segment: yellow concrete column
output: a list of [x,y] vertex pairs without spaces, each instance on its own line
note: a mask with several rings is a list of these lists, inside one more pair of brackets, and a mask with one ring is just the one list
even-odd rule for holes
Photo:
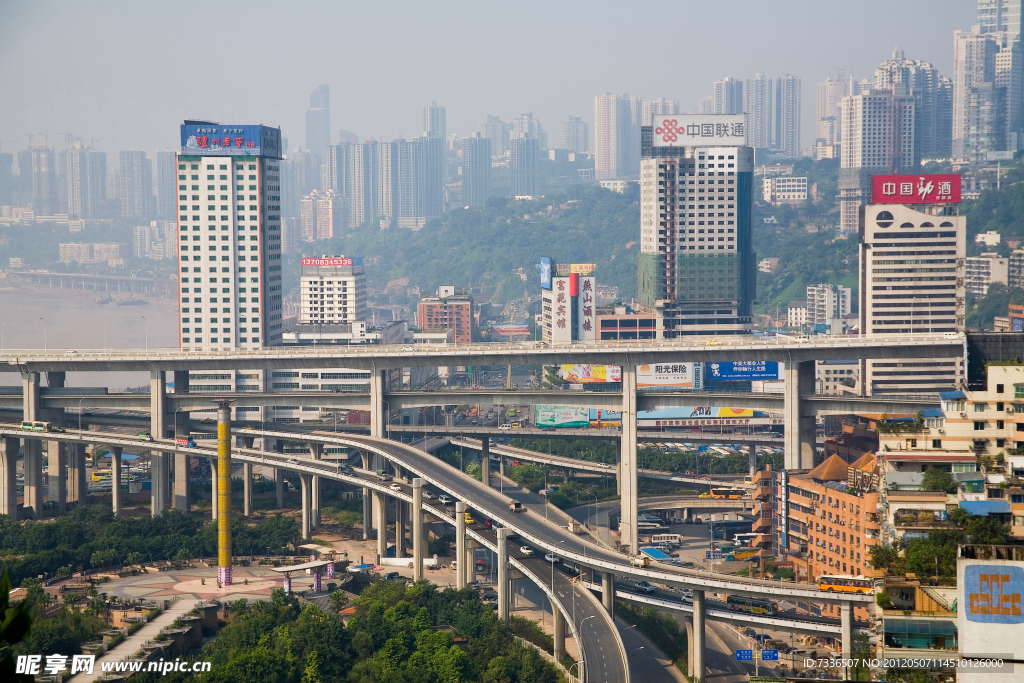
[[217,437],[218,455],[217,477],[218,563],[218,579],[221,586],[232,585],[231,495],[231,437],[230,400],[217,401],[218,409]]

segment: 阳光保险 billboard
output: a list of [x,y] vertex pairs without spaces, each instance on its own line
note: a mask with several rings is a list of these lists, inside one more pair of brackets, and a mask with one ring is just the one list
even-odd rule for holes
[[707,146],[746,146],[746,118],[744,114],[724,115],[673,115],[657,115],[653,116],[652,135],[652,143],[654,147]]
[[617,366],[578,364],[565,364],[560,366],[557,374],[564,380],[571,383],[616,383],[621,382],[621,368]]
[[698,362],[694,363],[674,363],[642,365],[637,366],[637,388],[701,388],[703,384],[702,369],[703,363]]
[[535,408],[535,424],[540,427],[579,427],[584,428],[590,426],[590,409],[586,408],[537,404]]
[[779,363],[772,361],[727,361],[725,362],[711,362],[705,363],[705,380],[771,380],[780,379]]
[[925,174],[923,175],[872,175],[872,204],[957,203],[961,201],[961,174]]

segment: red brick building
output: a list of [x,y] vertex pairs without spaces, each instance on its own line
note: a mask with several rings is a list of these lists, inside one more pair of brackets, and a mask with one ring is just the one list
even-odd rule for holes
[[473,300],[471,296],[461,295],[455,295],[453,287],[443,287],[438,290],[437,296],[423,298],[419,301],[417,311],[417,327],[422,331],[432,331],[449,330],[453,331],[455,343],[470,343],[473,339],[473,323],[474,319]]

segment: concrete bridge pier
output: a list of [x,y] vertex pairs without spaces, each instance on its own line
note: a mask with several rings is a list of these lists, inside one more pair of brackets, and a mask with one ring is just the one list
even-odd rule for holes
[[112,485],[112,502],[113,514],[115,518],[120,517],[121,513],[121,458],[123,450],[121,446],[112,446],[110,450],[112,475],[111,479]]
[[252,516],[253,511],[252,506],[252,496],[253,472],[251,463],[247,462],[243,464],[243,514],[246,518]]
[[191,512],[191,456],[186,453],[174,453],[173,507],[186,513]]
[[[169,460],[172,454],[154,451],[150,452],[151,500],[151,515],[156,516],[161,514],[167,509],[169,485]],[[166,382],[164,371],[150,371],[150,434],[155,438],[166,437],[167,409]]]
[[88,486],[86,472],[86,443],[70,443],[66,445],[67,451],[67,502],[75,501],[78,506],[87,504]]
[[509,529],[501,526],[497,531],[497,582],[498,604],[498,618],[505,621],[509,620],[510,587],[509,564],[507,549]]
[[412,525],[411,509],[407,512],[405,502],[395,497],[395,558],[404,558],[406,547],[406,523],[409,522],[410,529],[409,534],[409,546],[413,542],[411,529]]
[[310,475],[305,473],[299,473],[301,492],[301,531],[303,540],[309,540],[311,531],[311,488]]
[[[362,490],[363,492],[363,540],[369,540],[372,516],[372,496],[370,488],[364,486]],[[359,451],[362,463],[362,469],[368,470],[370,465],[370,455],[365,451]]]
[[[321,504],[320,500],[321,494],[321,477],[312,474],[311,523],[314,528],[320,526],[320,512]],[[322,459],[324,444],[320,443],[309,442],[308,445],[312,458],[318,461]]]
[[693,620],[692,616],[683,616],[687,642],[687,668],[686,675],[692,678],[694,669],[694,655]]
[[[840,606],[841,612],[841,632],[842,658],[845,662],[849,663],[853,655],[852,650],[852,603],[847,601],[843,601]],[[852,667],[846,666],[843,672],[843,677],[848,680],[852,673]]]
[[561,661],[565,655],[566,621],[557,605],[552,602],[553,620],[553,655],[556,661]]
[[692,675],[695,683],[702,683],[705,679],[705,590],[693,590],[693,636],[691,640],[693,651],[693,671]]
[[46,446],[47,450],[48,476],[47,495],[48,501],[53,507],[54,515],[63,515],[67,509],[66,480],[67,473],[66,460],[66,446],[58,441],[47,441]]
[[489,436],[481,436],[481,482],[486,486],[490,487],[490,461],[489,457],[490,449],[490,441]]
[[614,601],[615,599],[614,574],[610,572],[602,572],[602,602],[603,606],[608,613],[614,620]]
[[748,457],[749,470],[749,474],[752,478],[754,476],[757,470],[757,462],[756,445],[752,443],[748,445],[749,450]]
[[620,521],[620,543],[631,553],[639,552],[637,519],[638,515],[637,448],[637,382],[635,366],[624,366],[621,371],[622,377],[621,451],[620,449],[619,482],[621,516]]
[[[425,482],[423,478],[414,478],[413,482],[411,511],[414,581],[421,581],[424,577],[423,563],[425,552],[426,539],[422,503],[422,488]],[[400,506],[401,501],[397,501]]]
[[24,487],[23,508],[27,518],[38,520],[43,518],[42,469],[42,440],[37,438],[24,438]]
[[12,519],[18,520],[16,473],[17,460],[20,448],[20,439],[4,436],[0,441],[0,514],[9,515]]
[[387,498],[386,494],[377,491],[373,491],[373,522],[376,529],[377,551],[378,559],[386,557],[387,543]]
[[466,503],[458,500],[455,504],[456,549],[457,571],[457,589],[464,589],[468,583],[467,579],[468,571],[469,554],[467,550],[466,535],[465,513],[467,509]]
[[211,472],[211,492],[212,496],[211,511],[211,517],[215,522],[218,518],[218,488],[217,484],[218,480],[218,459],[215,457],[210,457],[209,461]]
[[784,435],[784,465],[786,470],[808,470],[813,468],[816,445],[816,423],[812,412],[807,409],[804,398],[814,395],[814,389],[816,362],[812,361],[786,361],[784,373],[784,403],[783,410],[786,428]]
[[163,513],[166,509],[166,492],[168,487],[167,476],[167,453],[153,451],[150,455],[151,497],[151,513],[154,517]]

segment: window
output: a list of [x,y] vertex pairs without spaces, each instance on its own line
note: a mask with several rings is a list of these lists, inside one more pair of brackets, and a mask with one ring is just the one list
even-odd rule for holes
[[942,444],[941,439],[933,439],[931,443],[933,449],[940,449],[942,448]]
[[974,412],[985,412],[987,408],[987,404],[985,403],[975,403],[974,406]]
[[996,387],[996,393],[1000,393],[998,394],[1004,393],[1004,385],[1002,384],[997,384]]
[[974,421],[974,431],[984,431],[986,426],[986,422],[982,421]]

